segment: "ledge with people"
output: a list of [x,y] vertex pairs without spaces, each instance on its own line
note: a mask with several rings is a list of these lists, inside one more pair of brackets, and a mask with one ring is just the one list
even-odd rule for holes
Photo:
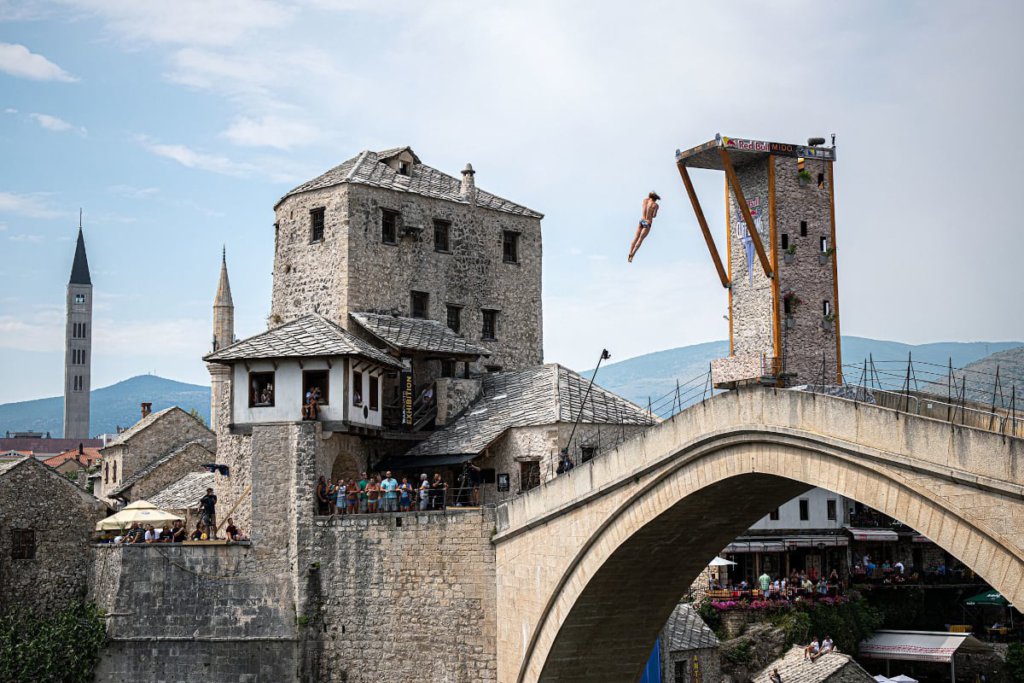
[[[331,479],[320,476],[315,486],[316,515],[326,517],[383,513],[434,512],[456,509],[465,510],[480,507],[481,468],[472,463],[466,463],[457,475],[445,477],[441,472],[435,472],[432,476],[426,473],[412,476],[402,475],[397,476],[390,470],[372,475],[362,471],[359,479]],[[449,478],[455,483],[449,485]]]

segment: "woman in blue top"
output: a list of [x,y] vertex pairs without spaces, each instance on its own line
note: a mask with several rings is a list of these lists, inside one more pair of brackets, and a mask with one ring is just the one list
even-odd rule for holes
[[412,486],[409,482],[407,477],[403,477],[399,489],[400,496],[399,499],[399,507],[401,512],[407,512],[411,509],[412,501]]

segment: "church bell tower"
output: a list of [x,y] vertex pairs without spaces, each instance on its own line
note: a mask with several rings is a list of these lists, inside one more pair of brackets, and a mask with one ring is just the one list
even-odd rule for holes
[[67,439],[89,439],[91,370],[92,351],[91,347],[93,292],[82,228],[80,219],[76,248],[67,290],[66,309],[65,366],[63,437]]

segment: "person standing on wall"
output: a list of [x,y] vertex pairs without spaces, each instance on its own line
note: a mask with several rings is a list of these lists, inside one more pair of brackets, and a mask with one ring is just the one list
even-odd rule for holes
[[212,488],[206,488],[206,494],[199,500],[200,523],[206,530],[207,539],[211,540],[215,540],[216,536],[216,511],[217,497],[214,493]]

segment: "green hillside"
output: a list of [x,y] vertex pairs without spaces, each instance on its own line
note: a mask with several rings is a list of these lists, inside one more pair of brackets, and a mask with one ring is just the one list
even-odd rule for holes
[[[209,420],[210,392],[208,387],[179,382],[152,375],[140,375],[91,392],[90,434],[115,433],[118,426],[125,428],[135,423],[140,417],[140,403],[152,402],[154,411],[176,405],[187,411],[196,410],[205,420]],[[63,426],[63,398],[59,396],[0,405],[0,434],[10,431],[29,431],[50,432],[53,437],[61,437]]]

